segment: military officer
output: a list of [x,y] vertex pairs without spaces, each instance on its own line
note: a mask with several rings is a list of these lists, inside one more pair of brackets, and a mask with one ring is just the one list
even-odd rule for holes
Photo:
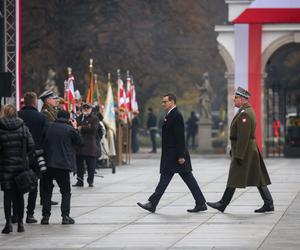
[[273,199],[270,192],[267,187],[271,182],[265,165],[255,140],[256,118],[254,111],[249,102],[250,93],[246,90],[240,87],[238,87],[235,93],[234,100],[235,107],[240,108],[233,119],[230,128],[231,152],[231,160],[227,186],[221,200],[217,202],[207,202],[207,205],[222,212],[226,209],[232,198],[236,188],[244,188],[248,186],[256,186],[264,202],[263,206],[260,208],[255,210],[254,212],[259,213],[274,211]]
[[[48,122],[54,122],[57,118],[58,109],[57,109],[59,97],[51,90],[47,90],[43,92],[39,97],[43,102],[43,105],[41,111],[46,117]],[[43,186],[43,178],[41,175],[40,183],[40,191],[41,205],[42,205],[44,197],[43,188],[42,190],[41,186]],[[58,203],[59,202],[53,201],[51,201],[51,205],[57,205]]]
[[47,119],[49,122],[53,122],[56,120],[57,116],[57,112],[58,112],[57,108],[58,104],[58,96],[51,90],[46,90],[41,94],[39,98],[43,101],[43,105],[41,111],[47,118]]

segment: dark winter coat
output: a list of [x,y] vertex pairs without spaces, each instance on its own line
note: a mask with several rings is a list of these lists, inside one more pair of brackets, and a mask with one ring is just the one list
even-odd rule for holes
[[76,146],[82,145],[82,140],[78,132],[70,125],[66,119],[59,118],[54,122],[48,124],[44,134],[43,139],[44,153],[47,167],[52,168],[65,169],[71,171],[76,171]]
[[198,118],[194,115],[192,115],[188,120],[186,123],[187,127],[187,133],[192,135],[196,135],[198,131]]
[[156,115],[152,112],[149,112],[147,120],[147,129],[150,130],[157,130],[157,119]]
[[[184,122],[183,118],[181,114],[176,107],[165,117],[162,129],[162,151],[160,167],[160,173],[164,174],[181,173],[187,173],[192,171],[191,161],[190,160],[190,156],[185,144],[184,127]],[[179,164],[178,161],[179,158],[185,158],[185,164]]]
[[28,128],[24,124],[23,120],[17,118],[0,118],[0,181],[2,190],[12,189],[14,181],[14,177],[26,169],[23,158],[22,154],[23,150],[23,138],[26,137],[27,149],[27,153],[31,152],[34,148],[34,144],[33,139]]
[[36,108],[29,106],[25,106],[18,112],[18,116],[24,121],[29,130],[32,135],[35,145],[35,149],[40,149],[41,147],[41,143],[42,135],[47,123],[47,119],[45,115],[39,112]]
[[[230,167],[227,185],[229,187],[240,188],[244,188],[248,186],[263,186],[271,184],[271,182],[265,165],[255,140],[256,118],[254,111],[249,104],[245,104],[240,108],[238,112],[233,119],[230,128],[231,152],[231,158],[232,156]],[[241,164],[236,160],[237,159],[241,160]]]
[[100,126],[98,117],[92,114],[89,115],[85,117],[81,114],[77,119],[77,126],[81,126],[80,134],[82,137],[83,141],[83,145],[77,148],[77,155],[86,156],[91,156],[96,157],[97,153],[97,149],[96,140],[99,127]]

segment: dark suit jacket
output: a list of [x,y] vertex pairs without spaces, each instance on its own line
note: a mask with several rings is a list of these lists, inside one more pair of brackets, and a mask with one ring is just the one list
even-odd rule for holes
[[[162,129],[162,151],[160,169],[161,174],[183,173],[187,173],[192,171],[190,157],[185,145],[184,126],[184,122],[183,118],[181,114],[176,107],[165,117]],[[178,161],[179,158],[185,158],[186,162],[183,164],[179,164]]]
[[18,116],[23,120],[31,133],[34,140],[35,145],[35,149],[39,149],[42,148],[41,141],[43,132],[45,128],[47,123],[47,119],[45,115],[39,112],[36,108],[28,106],[25,106],[18,112]]

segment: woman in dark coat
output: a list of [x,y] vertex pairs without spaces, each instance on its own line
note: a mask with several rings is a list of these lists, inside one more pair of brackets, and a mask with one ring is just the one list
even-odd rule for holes
[[0,119],[0,178],[1,190],[4,191],[4,210],[6,223],[2,233],[7,234],[12,232],[11,214],[12,206],[12,200],[16,204],[18,217],[18,232],[24,232],[23,220],[24,208],[24,200],[23,195],[17,189],[14,179],[17,175],[25,170],[25,167],[22,155],[22,146],[24,135],[27,143],[27,153],[34,149],[34,143],[31,135],[28,129],[20,118],[17,117],[16,108],[10,104],[4,106]]

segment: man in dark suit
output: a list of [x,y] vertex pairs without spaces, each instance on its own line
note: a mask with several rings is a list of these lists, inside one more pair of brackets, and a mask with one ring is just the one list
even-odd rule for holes
[[167,111],[162,128],[162,151],[160,167],[160,179],[154,193],[149,198],[147,203],[143,204],[138,202],[137,204],[144,209],[154,213],[159,202],[166,189],[173,177],[175,173],[178,173],[190,190],[195,200],[196,204],[194,208],[186,210],[189,212],[198,212],[207,210],[204,197],[197,182],[192,173],[190,157],[185,144],[184,127],[184,121],[182,116],[176,106],[176,97],[172,94],[167,94],[163,96],[162,103],[162,107]]
[[[37,110],[37,97],[36,93],[32,92],[27,92],[24,96],[24,105],[18,113],[18,115],[25,123],[33,137],[35,145],[35,150],[38,150],[42,149],[41,142],[43,130],[45,129],[47,123],[47,119],[45,115],[41,113]],[[38,190],[36,188],[29,193],[28,197],[27,212],[26,223],[35,223],[38,221],[34,217],[34,212],[36,205],[37,194]],[[35,159],[31,159],[30,163],[30,167],[38,173],[38,164]],[[35,157],[30,157],[33,158]]]

